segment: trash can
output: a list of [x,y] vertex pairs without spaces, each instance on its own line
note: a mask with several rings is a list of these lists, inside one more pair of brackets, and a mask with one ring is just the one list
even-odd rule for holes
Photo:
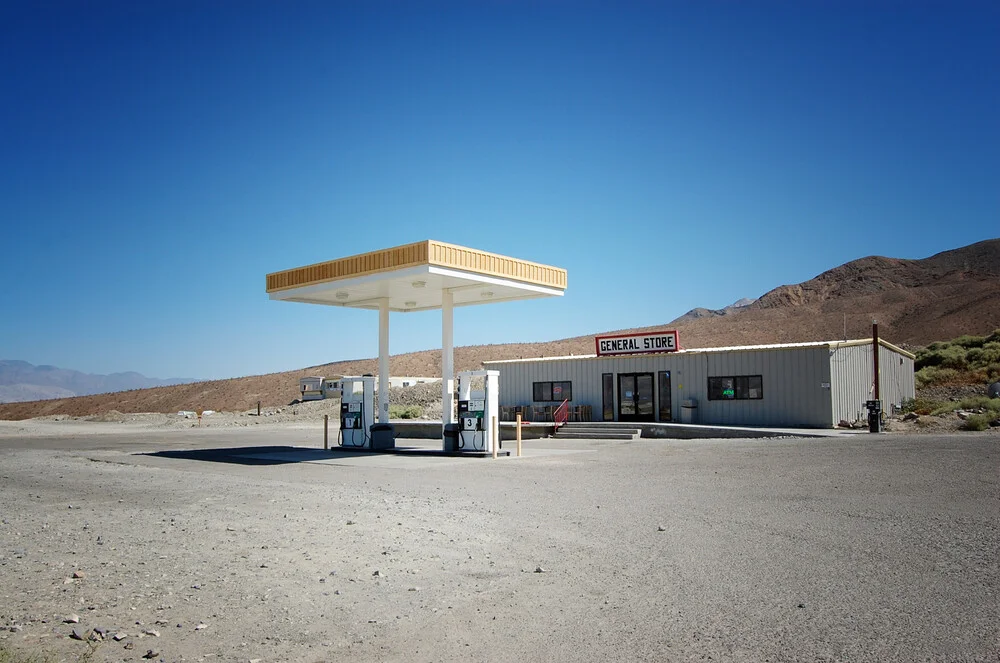
[[394,426],[389,423],[377,423],[372,425],[370,429],[371,439],[371,449],[375,450],[384,449],[391,449],[395,447],[395,443]]
[[866,402],[866,406],[868,410],[869,433],[878,433],[882,432],[881,421],[881,416],[882,412],[880,400],[871,400]]
[[697,409],[698,405],[696,399],[687,399],[682,401],[681,406],[681,423],[686,424],[694,424],[697,420]]
[[1000,381],[991,384],[988,388],[988,394],[990,398],[1000,398]]
[[460,424],[456,423],[449,423],[444,425],[444,453],[456,453],[460,451],[459,446]]

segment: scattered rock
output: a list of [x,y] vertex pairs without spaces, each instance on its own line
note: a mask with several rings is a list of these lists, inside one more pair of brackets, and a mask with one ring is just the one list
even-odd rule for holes
[[147,659],[151,659],[156,658],[160,655],[159,652],[152,649],[149,649],[141,658]]
[[160,636],[160,632],[154,629],[145,629],[142,634],[151,636],[158,637]]
[[353,525],[356,523],[352,520],[348,520],[346,523],[346,525]]
[[537,566],[535,570],[534,569],[534,573],[545,573],[548,571],[541,566]]
[[382,575],[380,571],[379,570],[375,570],[372,574],[373,577],[382,577]]
[[662,525],[660,525],[657,527],[657,531],[662,532],[666,531],[666,528]]
[[963,411],[957,411],[956,413],[959,419],[966,420],[970,415],[970,413]]
[[416,592],[419,591],[419,588],[414,586],[409,588],[408,591],[412,592]]
[[72,575],[73,580],[74,579],[82,579],[86,577],[84,572],[82,571],[74,571]]
[[799,603],[797,607],[800,609],[802,609],[806,607],[805,604],[801,603]]
[[73,629],[69,637],[76,640],[85,641],[89,637],[90,633],[89,629],[78,628]]
[[917,414],[914,412],[909,412],[902,417],[902,421],[915,421],[919,418]]
[[124,646],[124,649],[129,650],[133,649],[134,647],[134,643],[130,641],[131,642],[127,642]]
[[63,619],[63,623],[69,623],[78,624],[80,620],[79,616],[75,614],[71,614]]
[[207,625],[203,623],[198,623],[194,628],[194,630],[199,631],[207,628]]
[[127,637],[127,633],[123,632],[117,632],[111,637],[117,642],[119,642]]

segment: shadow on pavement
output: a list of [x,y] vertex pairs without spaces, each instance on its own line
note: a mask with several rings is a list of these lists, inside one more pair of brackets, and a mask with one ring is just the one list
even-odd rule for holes
[[373,455],[367,451],[356,451],[340,448],[326,450],[286,446],[251,446],[246,447],[176,450],[170,450],[137,454],[156,457],[249,465],[273,465],[343,458],[350,458]]
[[[488,458],[490,454],[479,452],[446,452],[440,449],[423,446],[399,446],[387,449],[374,450],[337,447],[326,449],[307,448],[290,446],[250,446],[246,447],[172,450],[136,454],[141,455],[166,458],[250,465],[273,465],[389,455],[402,455],[423,457],[480,458]],[[500,451],[497,455],[509,457],[510,451]]]

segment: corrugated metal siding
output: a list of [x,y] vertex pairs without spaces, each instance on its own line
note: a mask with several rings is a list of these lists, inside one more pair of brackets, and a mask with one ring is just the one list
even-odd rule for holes
[[[668,355],[550,360],[533,362],[488,364],[488,368],[500,370],[500,404],[507,406],[532,404],[532,383],[539,381],[571,381],[573,389],[572,405],[590,405],[595,422],[602,419],[602,373],[615,374],[615,409],[617,413],[617,375],[624,373],[653,373],[655,399],[654,408],[658,417],[659,389],[657,373],[663,370],[671,371],[671,405],[673,421],[681,419],[680,402],[692,398],[698,401],[697,423],[732,425],[828,427],[833,425],[830,390],[822,387],[822,383],[830,383],[828,348],[823,346],[777,350],[752,350],[715,353],[681,353]],[[762,375],[764,398],[759,400],[708,401],[708,376]]]
[[886,412],[892,414],[900,409],[903,400],[915,398],[914,359],[887,349],[883,346],[879,351],[880,365],[880,387],[883,406]]
[[[874,398],[872,360],[872,346],[868,344],[833,348],[830,353],[830,361],[833,391],[834,422],[867,420],[866,401]],[[915,397],[914,371],[913,359],[880,345],[879,355],[881,396],[884,411],[892,414],[894,408],[900,408],[903,399]]]
[[[705,353],[706,375],[699,386],[703,396],[699,399],[699,423],[731,425],[828,427],[832,426],[829,390],[823,388],[822,383],[827,381],[827,351],[825,347],[763,351],[736,351],[720,353]],[[762,375],[763,398],[759,400],[708,401],[708,377],[742,376],[745,375]]]

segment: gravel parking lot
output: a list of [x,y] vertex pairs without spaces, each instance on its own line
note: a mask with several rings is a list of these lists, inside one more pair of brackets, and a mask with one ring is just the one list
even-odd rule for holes
[[631,661],[640,660],[821,661],[1000,661],[1000,435],[994,432],[948,436],[864,435],[855,438],[612,442],[545,440],[526,442],[526,457],[497,460],[305,453],[290,448],[322,446],[316,432],[284,425],[239,429],[157,429],[93,422],[56,422],[43,426],[0,421],[0,649],[46,654],[55,660],[274,661]]

